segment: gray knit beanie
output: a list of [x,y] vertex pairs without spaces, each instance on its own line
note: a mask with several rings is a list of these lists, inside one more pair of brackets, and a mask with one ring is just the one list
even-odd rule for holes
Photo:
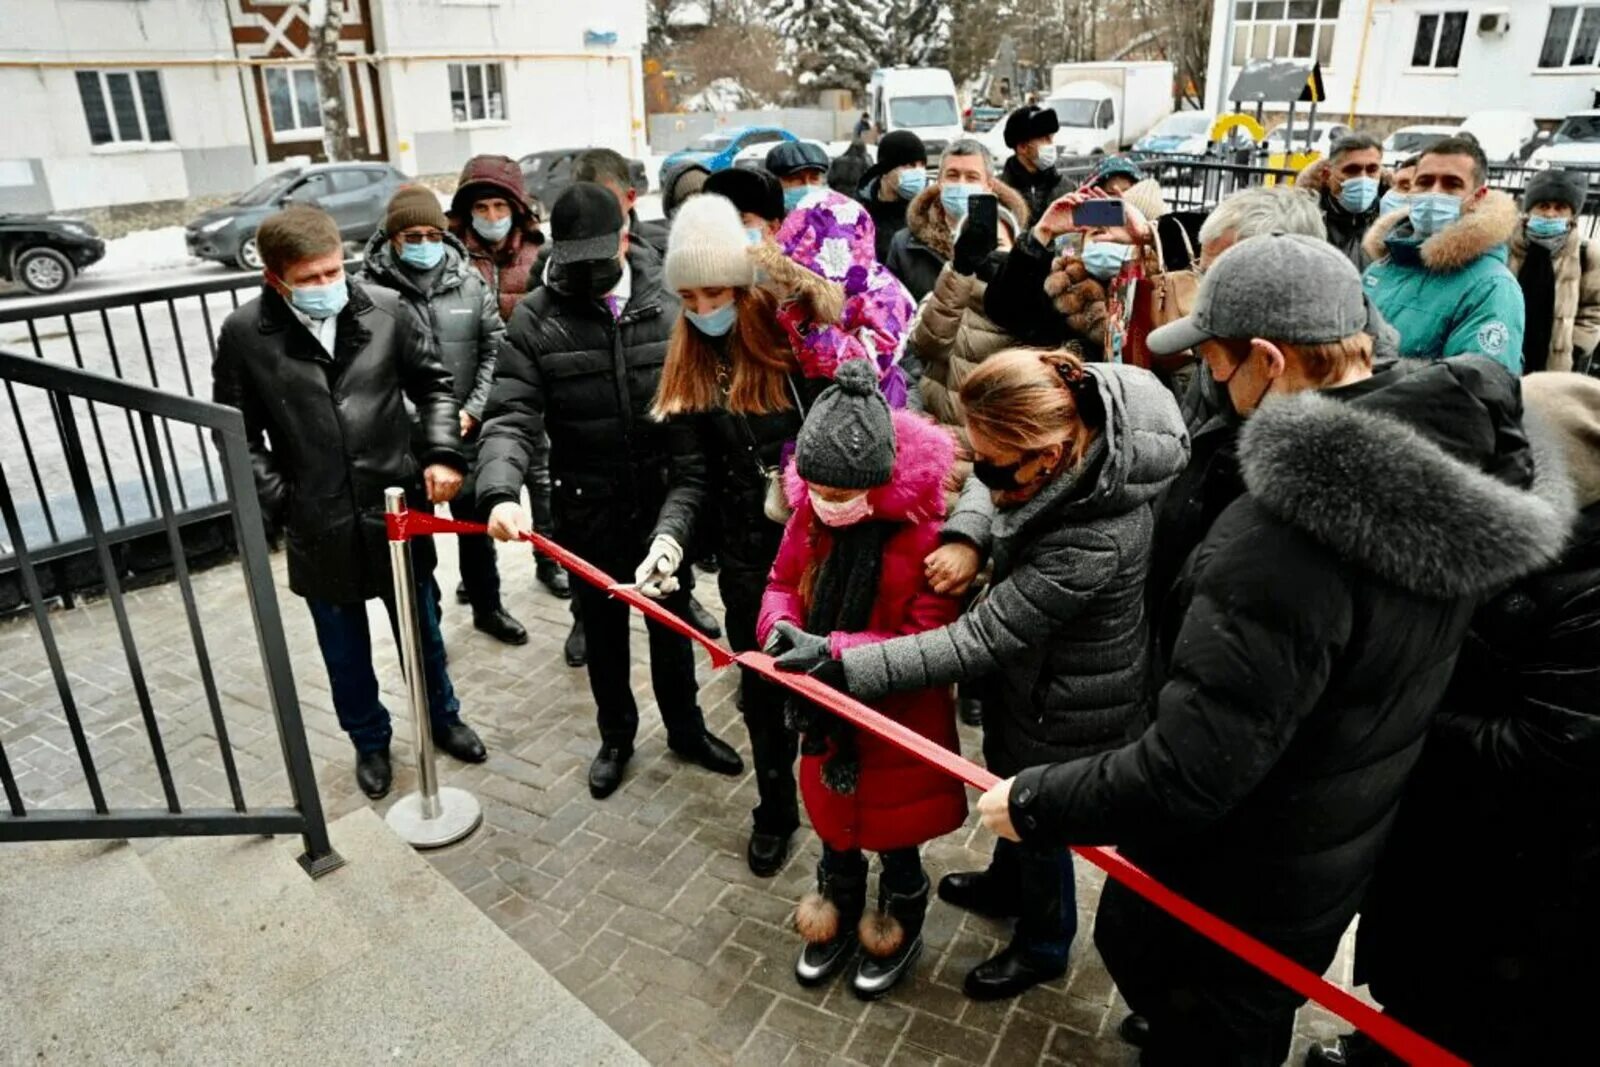
[[839,489],[871,489],[890,483],[896,454],[896,438],[889,408],[879,388],[877,369],[871,360],[861,358],[839,365],[834,383],[815,401],[798,435],[796,455],[797,472],[807,483]]
[[1530,212],[1539,203],[1550,202],[1566,204],[1571,207],[1575,215],[1582,213],[1588,191],[1586,174],[1556,169],[1536,173],[1528,181],[1522,200],[1523,212]]

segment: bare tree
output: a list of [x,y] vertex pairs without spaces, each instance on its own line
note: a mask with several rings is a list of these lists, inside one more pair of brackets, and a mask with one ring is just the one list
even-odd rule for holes
[[355,158],[349,131],[348,113],[344,96],[339,44],[343,24],[345,0],[321,0],[323,16],[319,23],[316,19],[317,0],[312,0],[310,13],[315,35],[315,54],[325,155],[329,161],[345,161]]

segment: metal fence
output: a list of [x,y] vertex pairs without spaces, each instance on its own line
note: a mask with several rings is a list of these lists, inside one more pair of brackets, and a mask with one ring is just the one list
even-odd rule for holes
[[[315,876],[342,863],[330,845],[305,735],[278,606],[242,417],[232,408],[0,350],[0,375],[21,436],[21,449],[0,451],[0,509],[8,555],[35,623],[91,805],[88,809],[28,807],[1,743],[0,774],[8,814],[0,815],[0,841],[292,833],[301,835],[306,849],[301,864]],[[67,669],[40,579],[40,564],[70,547],[47,507],[42,514],[51,535],[36,551],[13,494],[11,472],[23,456],[40,501],[48,498],[38,458],[42,455],[58,457],[65,488],[75,501],[74,515],[105,590],[164,803],[159,809],[117,809],[109,806],[74,680],[79,676]],[[248,809],[182,542],[181,521],[212,507],[232,523],[266,683],[268,700],[288,777],[291,805]],[[185,808],[181,803],[125,595],[117,549],[145,532],[146,524],[154,524],[166,541],[231,805],[227,808]],[[129,522],[132,501],[122,501],[104,431],[108,425],[126,425],[149,517]],[[179,499],[182,458],[174,443],[193,433],[206,460],[207,502],[197,509]],[[106,477],[97,483],[96,466]]]

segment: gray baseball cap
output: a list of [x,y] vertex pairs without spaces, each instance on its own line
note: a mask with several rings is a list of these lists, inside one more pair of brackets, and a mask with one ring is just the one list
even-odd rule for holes
[[1305,344],[1338,341],[1363,331],[1369,319],[1360,274],[1345,255],[1326,241],[1303,235],[1274,233],[1250,238],[1225,251],[1206,272],[1190,315],[1151,332],[1147,344],[1154,355],[1174,355],[1213,338],[1256,338]]

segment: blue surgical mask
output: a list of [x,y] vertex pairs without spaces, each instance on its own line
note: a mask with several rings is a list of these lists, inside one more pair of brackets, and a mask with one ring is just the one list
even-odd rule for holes
[[444,255],[444,241],[426,241],[414,244],[404,243],[400,244],[399,259],[409,266],[424,270],[431,270],[440,263]]
[[1459,219],[1461,212],[1461,199],[1448,194],[1436,193],[1413,194],[1410,216],[1414,231],[1418,236],[1427,237],[1434,235]]
[[749,227],[744,230],[748,245],[754,246],[762,244],[766,236],[766,232],[764,228],[756,227]]
[[1553,238],[1565,235],[1571,229],[1571,219],[1539,216],[1528,216],[1526,223],[1527,234],[1531,238]]
[[1119,273],[1132,250],[1130,246],[1111,242],[1087,241],[1084,246],[1082,258],[1085,268],[1090,275],[1102,281],[1109,281]]
[[685,309],[684,314],[693,326],[701,333],[709,337],[722,337],[730,332],[737,319],[737,311],[736,302],[732,301],[717,309],[704,314]]
[[1399,211],[1409,206],[1411,199],[1410,195],[1390,190],[1383,195],[1380,201],[1380,213],[1386,215]]
[[805,197],[814,191],[815,187],[807,185],[783,189],[783,200],[785,211],[790,212],[794,211]]
[[479,237],[490,243],[497,243],[505,238],[509,233],[513,224],[513,217],[509,215],[492,222],[482,217],[474,215],[472,221],[473,228]]
[[958,220],[965,217],[970,196],[980,195],[986,191],[983,186],[973,184],[951,183],[942,183],[940,194],[941,204],[948,215],[953,219]]
[[298,310],[310,318],[319,320],[337,316],[348,302],[348,289],[346,279],[342,277],[327,285],[295,287],[290,290],[291,303]]
[[1352,214],[1364,214],[1378,198],[1379,190],[1379,181],[1375,178],[1363,176],[1345,179],[1338,195],[1339,204]]
[[897,191],[900,198],[906,200],[913,199],[927,187],[927,174],[925,168],[919,165],[899,169]]

